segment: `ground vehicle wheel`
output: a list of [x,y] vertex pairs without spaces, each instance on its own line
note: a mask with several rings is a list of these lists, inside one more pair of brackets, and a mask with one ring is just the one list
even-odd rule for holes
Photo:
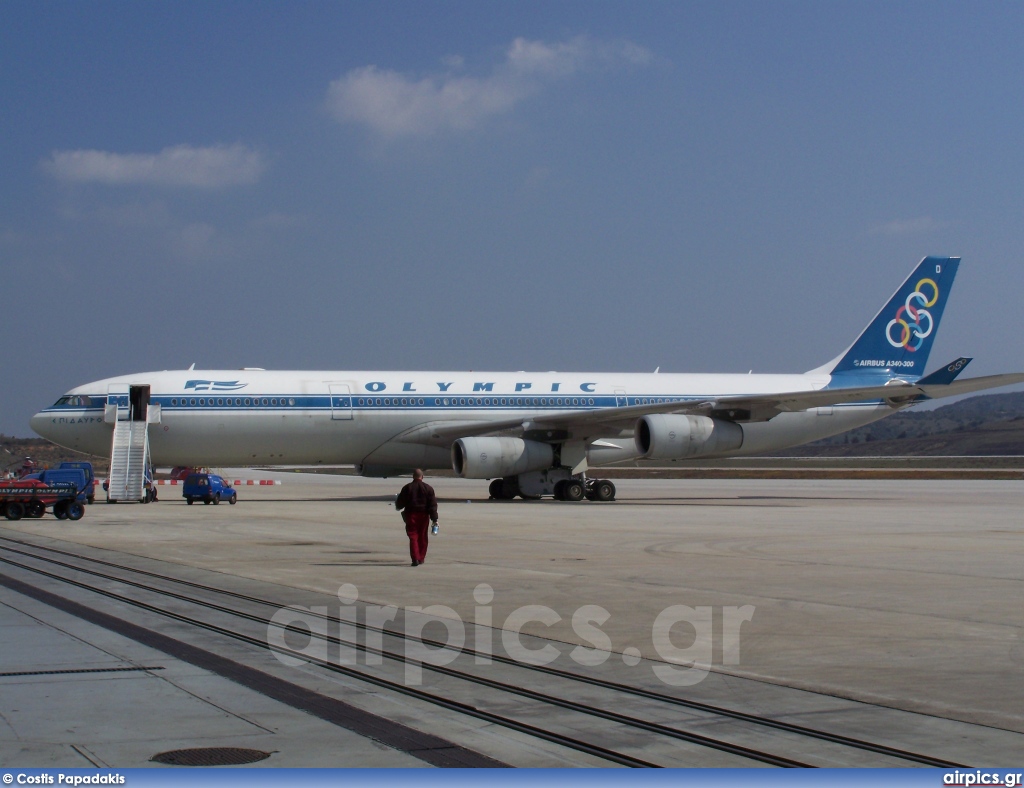
[[608,502],[614,500],[616,491],[613,482],[606,480],[598,480],[594,486],[594,500],[602,502]]
[[229,504],[234,506],[237,502],[237,493],[233,492],[230,497],[229,500]]
[[67,505],[67,516],[69,520],[76,521],[82,518],[84,511],[84,505],[75,501],[70,501]]
[[187,503],[188,505],[192,505],[194,503],[194,499],[190,497],[188,498],[187,499]]
[[91,505],[95,503],[95,495],[91,495],[87,497],[87,503]]
[[576,480],[568,480],[563,483],[562,494],[564,500],[574,502],[582,500],[585,493],[583,484]]
[[53,507],[53,515],[59,520],[67,519],[67,501],[57,501]]
[[36,519],[44,517],[45,512],[45,505],[38,501],[30,501],[25,507],[25,516]]
[[205,506],[211,503],[211,499],[209,498],[207,498],[203,500]]
[[220,495],[218,492],[217,496],[212,499],[212,503],[215,505],[219,505],[219,504],[221,500]]
[[5,515],[8,520],[20,520],[24,514],[24,506],[19,502],[13,501],[6,504]]

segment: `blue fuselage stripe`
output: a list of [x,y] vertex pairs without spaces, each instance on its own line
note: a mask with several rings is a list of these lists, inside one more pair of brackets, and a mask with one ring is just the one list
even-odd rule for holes
[[[549,397],[533,395],[526,397],[481,397],[471,396],[387,397],[304,395],[261,397],[181,397],[160,395],[151,398],[150,403],[160,405],[163,412],[171,413],[200,412],[245,412],[334,411],[357,412],[402,411],[423,412],[473,409],[478,411],[501,410],[549,410],[611,409],[615,407],[714,401],[715,395],[684,396],[660,395],[604,395],[581,397]],[[102,403],[84,408],[80,405],[57,405],[46,408],[43,412],[57,414],[103,414],[106,397],[92,396],[92,401]],[[831,407],[858,407],[877,404],[882,400],[838,404]]]

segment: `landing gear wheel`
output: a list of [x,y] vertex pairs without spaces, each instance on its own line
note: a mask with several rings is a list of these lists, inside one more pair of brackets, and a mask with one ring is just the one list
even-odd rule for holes
[[519,487],[517,479],[506,479],[508,478],[502,480],[501,496],[505,500],[513,500],[519,493]]
[[567,483],[567,480],[561,480],[555,483],[553,491],[553,497],[557,500],[562,501],[566,500],[565,495],[565,487]]
[[608,480],[598,480],[593,487],[593,500],[601,502],[609,502],[614,500],[616,491],[614,484]]
[[6,519],[14,521],[19,520],[24,516],[25,508],[23,504],[16,501],[7,503],[5,513]]
[[577,480],[571,479],[563,482],[562,493],[563,497],[562,500],[573,502],[581,501],[584,497],[585,491],[583,483]]
[[67,516],[69,520],[74,521],[80,520],[84,514],[84,505],[75,501],[70,501],[67,506]]
[[489,497],[493,500],[500,500],[504,498],[503,493],[503,488],[504,480],[499,478],[491,481],[489,487]]
[[59,520],[67,519],[67,501],[57,501],[53,507],[53,515]]
[[30,501],[25,508],[25,516],[35,519],[42,518],[45,513],[45,505],[38,501]]

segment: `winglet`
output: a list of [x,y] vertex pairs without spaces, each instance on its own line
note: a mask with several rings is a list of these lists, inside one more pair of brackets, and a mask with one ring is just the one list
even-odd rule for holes
[[957,378],[958,376],[972,360],[971,358],[964,358],[962,357],[926,376],[917,381],[917,385],[947,385]]

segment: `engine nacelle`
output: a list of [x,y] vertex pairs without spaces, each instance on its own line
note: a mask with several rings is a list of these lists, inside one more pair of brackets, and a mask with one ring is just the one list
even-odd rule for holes
[[644,459],[684,459],[721,453],[739,449],[743,442],[743,428],[733,422],[702,416],[670,414],[649,414],[638,419],[634,433],[637,450]]
[[554,449],[549,444],[512,437],[472,437],[455,440],[451,450],[452,466],[455,473],[462,478],[488,479],[515,475],[550,468],[554,461]]

